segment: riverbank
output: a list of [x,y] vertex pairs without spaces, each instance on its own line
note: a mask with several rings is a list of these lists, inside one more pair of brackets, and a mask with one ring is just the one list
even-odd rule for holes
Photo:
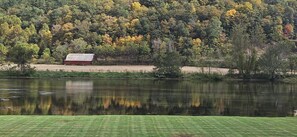
[[[157,78],[153,72],[75,72],[55,71],[36,71],[27,75],[24,76],[19,74],[19,71],[0,71],[0,77],[3,78],[35,78],[44,79],[44,78],[48,79],[55,78],[75,78],[96,79],[146,79],[159,79],[161,78]],[[227,77],[226,76],[216,73],[206,74],[208,73],[183,73],[182,77],[178,78],[171,78],[169,79],[182,80],[192,80],[211,81],[220,81]]]
[[[10,69],[12,66],[5,65],[0,67],[0,76],[3,78],[90,78],[94,79],[99,78],[124,79],[159,79],[155,76],[154,72],[154,66],[145,66],[141,65],[135,66],[80,66],[58,65],[31,64],[32,71],[26,72],[24,74],[20,74],[20,71],[14,69]],[[227,69],[223,68],[207,68],[207,72],[204,68],[192,67],[187,66],[182,68],[182,73],[183,73],[182,77],[175,79],[192,80],[218,81],[223,79],[223,76],[227,74]]]
[[103,115],[101,116],[0,116],[0,136],[12,136],[16,137],[21,136],[42,136],[46,137],[51,136],[57,136],[61,137],[65,136],[86,137],[96,136],[103,137],[197,137],[204,136],[202,137],[215,136],[232,136],[236,137],[241,136],[282,136],[286,137],[291,136],[297,136],[297,118],[291,117],[280,117],[276,118],[258,117],[226,117],[206,116],[202,117],[198,116],[197,117],[187,116],[147,116],[125,115]]
[[[24,75],[17,71],[12,69],[8,69],[13,66],[4,65],[0,66],[0,74],[1,78],[89,78],[94,79],[98,78],[117,79],[161,79],[154,75],[154,66],[135,65],[133,66],[79,66],[57,65],[33,64],[30,65],[35,70]],[[230,80],[243,81],[271,81],[268,75],[262,74],[253,75],[250,79],[244,79],[235,73],[236,74],[228,74],[229,69],[225,68],[206,68],[186,66],[182,68],[182,76],[179,78],[174,78],[181,80],[191,80],[214,81]],[[274,81],[289,83],[297,83],[297,75],[288,74],[284,75],[279,75]]]

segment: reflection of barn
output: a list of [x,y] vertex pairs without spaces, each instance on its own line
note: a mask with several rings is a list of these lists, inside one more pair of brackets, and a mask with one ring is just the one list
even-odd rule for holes
[[69,53],[64,61],[64,64],[67,65],[91,65],[93,61],[94,57],[94,54],[85,54],[71,53],[70,55]]
[[[81,105],[88,101],[92,95],[93,89],[93,81],[67,81],[65,86],[66,90],[67,96],[71,96],[72,103],[74,103],[78,105]],[[87,108],[89,107],[85,107],[83,108]],[[83,112],[87,112],[87,109],[86,111]]]
[[93,91],[93,81],[67,81],[66,84],[66,92],[69,93],[74,93],[72,94],[79,93],[92,93]]

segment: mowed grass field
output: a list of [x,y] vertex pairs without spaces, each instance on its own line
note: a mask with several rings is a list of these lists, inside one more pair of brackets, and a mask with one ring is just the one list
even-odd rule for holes
[[4,137],[8,136],[13,137],[62,137],[93,137],[97,136],[102,137],[206,137],[210,136],[217,137],[223,136],[234,137],[246,136],[255,137],[266,137],[279,136],[290,137],[297,136],[297,117],[268,118],[240,117],[225,117],[203,116],[134,116],[126,115],[122,116],[110,115],[106,115],[102,116],[0,116],[0,136]]

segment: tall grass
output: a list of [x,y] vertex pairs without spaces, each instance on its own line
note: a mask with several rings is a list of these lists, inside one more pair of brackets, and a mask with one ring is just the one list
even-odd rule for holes
[[193,73],[191,74],[186,74],[189,79],[194,80],[209,81],[222,81],[224,79],[224,75],[216,73]]
[[38,71],[28,77],[35,78],[76,78],[74,77],[81,78],[154,78],[152,73],[138,72],[73,72],[55,71]]

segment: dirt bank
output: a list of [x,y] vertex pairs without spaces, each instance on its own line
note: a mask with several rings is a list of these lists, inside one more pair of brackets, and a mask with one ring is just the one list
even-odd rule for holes
[[[79,72],[152,72],[154,67],[155,66],[143,65],[119,65],[101,66],[97,66],[93,65],[87,66],[83,66],[63,65],[58,65],[38,64],[31,64],[31,66],[36,68],[37,71],[47,71],[45,70],[54,71],[63,71],[72,72],[70,71]],[[203,72],[208,73],[208,72],[212,73],[227,74],[228,70],[229,69],[223,68],[210,68],[204,67],[206,68],[194,67],[186,66],[182,68],[182,72],[187,73]],[[6,65],[2,65],[1,67],[0,65],[0,69],[6,69],[9,67]]]
[[[35,70],[46,71],[44,70],[55,71],[59,71],[61,70],[66,71],[85,72],[149,72],[153,71],[154,66],[140,65],[124,65],[100,66],[79,66],[59,65],[51,65],[37,64],[33,64],[31,65],[37,69]],[[227,74],[228,70],[229,69],[223,68],[206,68],[192,67],[186,66],[182,68],[183,73],[188,73],[201,72],[204,70],[205,73],[212,72],[210,73],[216,72],[214,73]]]

